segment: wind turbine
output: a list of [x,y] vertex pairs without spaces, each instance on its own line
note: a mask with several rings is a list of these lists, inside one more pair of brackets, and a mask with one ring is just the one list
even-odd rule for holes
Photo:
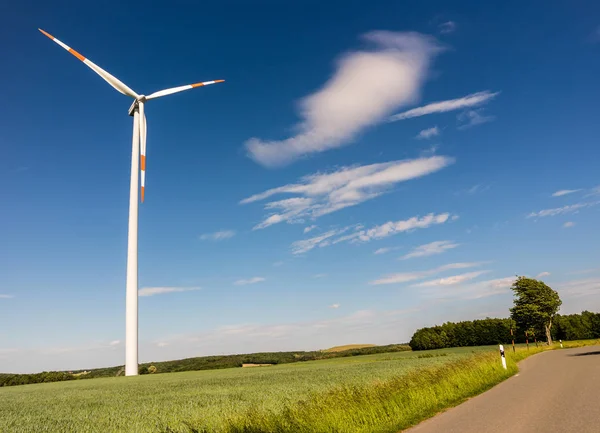
[[145,186],[146,140],[147,130],[144,109],[145,103],[150,100],[198,87],[224,82],[224,80],[218,80],[202,82],[167,89],[155,92],[147,96],[138,94],[122,82],[70,47],[43,30],[38,29],[46,36],[68,51],[90,68],[120,93],[132,97],[134,101],[129,109],[129,115],[133,117],[133,129],[130,192],[128,237],[127,271],[126,290],[126,355],[125,372],[126,376],[134,376],[138,374],[138,175],[141,181],[141,201],[144,202]]

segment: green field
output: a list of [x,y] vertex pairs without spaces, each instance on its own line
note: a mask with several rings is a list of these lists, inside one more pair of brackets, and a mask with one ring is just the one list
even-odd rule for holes
[[509,371],[500,370],[496,346],[391,353],[262,367],[95,379],[0,388],[0,432],[309,432],[359,432],[392,431],[415,422],[465,398],[488,388],[517,370],[509,352]]
[[400,352],[263,367],[162,374],[123,378],[106,378],[0,388],[0,432],[117,431],[147,432],[152,431],[166,431],[167,426],[176,431],[187,431],[184,422],[213,431],[222,431],[225,427],[224,421],[255,408],[278,411],[288,404],[341,385],[365,385],[378,380],[384,381],[415,369],[454,361],[478,351],[488,351],[492,348],[464,348],[430,351],[433,355],[448,354],[424,359],[425,352]]

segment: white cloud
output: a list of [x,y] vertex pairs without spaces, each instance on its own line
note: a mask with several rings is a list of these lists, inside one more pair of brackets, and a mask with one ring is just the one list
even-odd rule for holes
[[555,216],[557,215],[577,212],[583,208],[595,206],[600,204],[600,202],[584,202],[571,205],[564,206],[559,208],[555,208],[542,210],[538,212],[533,212],[526,216],[528,217],[526,218],[539,217]]
[[576,280],[560,283],[554,284],[558,290],[560,295],[565,295],[573,297],[578,297],[592,295],[596,295],[600,294],[600,278],[589,278],[591,279]]
[[378,31],[364,34],[362,38],[376,47],[370,51],[355,51],[343,55],[337,63],[337,70],[331,79],[319,90],[301,100],[299,109],[302,120],[297,126],[298,134],[284,140],[266,141],[253,137],[245,143],[250,157],[262,165],[271,167],[285,165],[302,156],[347,145],[364,129],[377,123],[400,107],[413,103],[417,100],[431,60],[441,49],[432,38],[416,33],[400,33]]
[[[377,311],[373,310],[361,310],[339,317],[300,322],[289,322],[272,324],[246,323],[225,326],[199,333],[178,336],[168,340],[170,347],[168,359],[222,353],[248,353],[270,351],[312,350],[340,345],[351,344],[358,340],[376,344],[388,344],[409,339],[414,326],[409,320],[415,317],[419,310],[413,307],[400,310]],[[336,303],[328,306],[332,309],[341,309],[341,304]],[[403,334],[398,336],[399,328]]]
[[379,239],[400,233],[410,231],[421,228],[427,228],[433,225],[442,224],[448,221],[450,214],[446,213],[436,215],[431,213],[421,218],[416,216],[407,220],[391,221],[367,230],[362,230],[356,241],[366,242],[375,239]]
[[213,233],[209,233],[201,235],[199,239],[206,240],[212,240],[216,241],[229,239],[235,235],[235,231],[231,230],[222,230]]
[[453,263],[441,266],[430,270],[391,274],[382,277],[369,283],[371,285],[398,284],[422,279],[427,277],[433,275],[450,270],[459,269],[463,269],[480,266],[486,262],[465,262],[463,263]]
[[301,254],[309,251],[318,246],[322,245],[326,246],[330,244],[330,240],[329,239],[340,234],[341,234],[350,229],[350,227],[346,227],[341,229],[334,229],[327,232],[318,236],[304,240],[297,241],[293,242],[291,248],[293,254]]
[[416,247],[409,253],[400,258],[403,259],[408,259],[418,257],[423,257],[443,253],[450,249],[456,248],[460,245],[446,240],[444,241],[436,241]]
[[[360,226],[350,226],[339,229],[334,229],[329,231],[322,235],[308,239],[294,242],[291,247],[293,255],[307,252],[318,246],[323,247],[343,242],[358,243],[384,238],[388,236],[421,228],[427,228],[433,225],[442,224],[449,220],[450,214],[446,213],[436,215],[431,213],[423,217],[416,216],[407,220],[393,221],[368,229],[364,229]],[[354,232],[343,236],[339,236],[352,228],[354,228]]]
[[483,115],[483,109],[476,110],[469,110],[459,114],[457,117],[458,122],[462,124],[458,126],[458,130],[463,130],[477,125],[489,122],[495,120],[495,116],[487,116]]
[[437,126],[426,129],[423,130],[422,129],[416,137],[418,139],[427,139],[438,136],[440,135],[440,131],[438,127]]
[[591,188],[589,193],[584,196],[584,197],[588,197],[593,196],[600,195],[600,185],[593,188]]
[[482,270],[473,272],[465,273],[458,275],[431,280],[419,283],[412,285],[412,287],[435,287],[457,285],[476,278],[485,273],[491,272],[488,270]]
[[308,226],[304,228],[303,233],[308,233],[318,227],[315,225],[310,225],[312,226]]
[[122,342],[119,340],[116,340],[112,341],[108,344],[111,346],[116,346],[120,344]]
[[138,293],[140,297],[144,297],[157,295],[169,293],[181,292],[194,291],[201,290],[197,287],[188,287],[190,288],[182,287],[144,287],[146,288],[139,289]]
[[482,192],[487,190],[489,189],[489,185],[487,186],[485,186],[478,184],[476,185],[475,185],[468,190],[467,191],[468,194],[474,194],[478,192]]
[[385,248],[380,248],[375,251],[374,252],[375,255],[378,255],[385,254],[394,250],[396,250],[400,248],[401,247],[383,247]]
[[254,284],[265,281],[266,279],[262,277],[251,277],[253,278],[245,279],[241,279],[234,282],[234,285],[245,285]]
[[561,190],[557,191],[552,194],[552,197],[558,197],[574,193],[581,191],[581,189],[568,190],[564,189],[566,190]]
[[548,276],[552,275],[549,273],[551,272],[547,272],[546,271],[539,273],[536,277],[536,279],[542,278]]
[[456,29],[456,23],[453,21],[448,21],[438,25],[439,32],[442,34],[446,34],[453,33]]
[[275,195],[286,194],[292,194],[297,196],[266,203],[265,210],[270,213],[263,221],[253,228],[262,229],[277,223],[286,222],[290,223],[303,222],[305,218],[315,219],[319,217],[372,199],[384,193],[395,184],[424,176],[440,170],[454,162],[453,158],[441,156],[430,157],[351,167],[343,167],[331,173],[317,173],[305,176],[297,183],[276,187],[244,199],[240,203],[245,204],[263,200]]
[[593,273],[597,272],[600,268],[589,268],[591,269],[586,269],[574,271],[569,272],[568,274],[571,275],[581,275],[586,274]]
[[428,291],[424,293],[427,297],[438,299],[448,299],[452,298],[465,299],[478,299],[498,295],[510,293],[510,288],[515,280],[515,277],[506,277],[504,278],[489,280],[463,285],[457,287],[455,286],[450,289],[446,287],[440,287],[428,289]]
[[570,228],[575,226],[575,222],[570,221],[563,223],[563,228]]
[[482,193],[490,189],[491,187],[490,185],[478,184],[475,185],[465,190],[461,190],[455,193],[457,195],[464,195],[462,194],[473,195],[478,193]]
[[387,120],[391,122],[437,113],[441,113],[458,110],[481,105],[486,103],[499,94],[499,92],[491,92],[487,90],[463,96],[465,97],[450,100],[434,102],[421,107],[416,108],[392,116]]
[[163,341],[156,343],[156,346],[159,347],[165,347],[169,345],[167,342],[161,342]]
[[0,299],[9,299],[14,298],[14,295],[2,294],[0,294]]

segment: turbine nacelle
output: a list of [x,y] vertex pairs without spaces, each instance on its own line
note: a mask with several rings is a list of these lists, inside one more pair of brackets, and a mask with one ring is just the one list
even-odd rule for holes
[[148,102],[145,95],[141,95],[133,101],[128,111],[129,116],[133,116],[135,111],[139,108],[139,103],[144,103]]

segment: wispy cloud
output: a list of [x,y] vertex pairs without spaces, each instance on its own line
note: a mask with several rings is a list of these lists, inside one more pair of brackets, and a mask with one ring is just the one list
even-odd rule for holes
[[305,176],[296,183],[273,188],[242,200],[241,205],[263,200],[275,195],[286,194],[291,194],[296,196],[266,203],[264,209],[270,213],[262,222],[256,225],[253,229],[262,229],[277,223],[286,222],[293,223],[302,222],[307,218],[314,219],[372,199],[386,192],[395,184],[424,176],[438,171],[454,162],[453,158],[441,156],[395,161],[361,166],[343,167],[333,172],[327,173],[317,173]]
[[274,262],[273,265],[273,266],[278,267],[283,265],[285,263],[282,261],[276,261],[278,262]]
[[453,21],[448,21],[438,25],[438,29],[441,34],[446,34],[453,33],[456,29],[456,23]]
[[443,253],[450,249],[456,248],[460,245],[447,240],[442,241],[435,241],[427,244],[421,245],[415,248],[407,254],[401,257],[401,259],[408,259],[418,257],[423,257]]
[[[339,229],[333,229],[321,235],[308,239],[297,241],[291,244],[292,254],[299,254],[307,252],[316,247],[324,247],[343,242],[358,243],[362,243],[380,239],[400,233],[412,231],[416,229],[421,229],[447,222],[450,218],[450,213],[436,214],[431,213],[422,217],[416,216],[406,220],[394,221],[390,221],[384,224],[365,229],[361,226],[349,226]],[[348,234],[344,234],[350,231],[352,231]]]
[[14,298],[14,295],[2,294],[0,294],[0,299],[9,299]]
[[308,239],[296,241],[292,243],[291,249],[293,254],[300,254],[305,253],[309,251],[318,246],[321,247],[331,245],[331,239],[344,233],[355,227],[353,226],[349,226],[341,228],[330,230],[322,234]]
[[476,278],[485,273],[491,272],[488,270],[481,270],[483,271],[478,271],[466,273],[422,282],[421,283],[413,284],[412,287],[436,287],[457,285]]
[[309,226],[304,228],[303,233],[308,233],[318,227],[315,225],[311,225]]
[[510,288],[515,280],[515,277],[506,277],[504,278],[495,279],[465,284],[461,284],[445,285],[427,288],[420,292],[424,296],[435,299],[478,299],[498,295],[510,293]]
[[416,137],[418,139],[429,139],[440,135],[440,129],[436,126],[430,128],[422,130],[419,133]]
[[209,233],[201,235],[199,239],[206,240],[211,240],[216,241],[225,240],[231,238],[235,235],[235,231],[233,230],[223,230],[212,233]]
[[392,116],[387,120],[391,122],[437,113],[441,113],[469,108],[481,105],[486,103],[498,95],[500,92],[491,92],[487,90],[463,96],[465,97],[450,100],[440,101],[428,104],[424,106],[416,108]]
[[478,184],[475,185],[467,189],[463,190],[457,192],[456,195],[464,195],[462,194],[473,195],[479,193],[485,192],[491,188],[490,185]]
[[563,223],[563,228],[571,228],[575,226],[575,222],[570,221]]
[[163,294],[179,292],[196,291],[201,289],[198,287],[146,287],[138,290],[138,295],[141,297],[145,297],[158,295]]
[[399,284],[422,279],[434,275],[450,270],[465,269],[480,266],[486,262],[464,262],[462,263],[453,263],[441,266],[430,270],[400,273],[386,275],[369,283],[371,285]]
[[340,304],[338,303],[337,303],[330,305],[330,307],[328,308],[334,309],[338,309],[340,306]]
[[553,197],[558,197],[574,193],[581,191],[581,189],[577,189],[569,190],[565,189],[563,190],[559,190],[553,193],[552,196]]
[[594,273],[600,270],[600,268],[588,268],[590,269],[585,269],[568,272],[569,275],[580,275]]
[[593,196],[600,195],[600,185],[590,189],[589,192],[583,197],[588,197]]
[[366,128],[379,122],[398,108],[416,102],[432,59],[441,49],[434,39],[417,33],[398,33],[383,31],[375,31],[362,36],[363,40],[372,44],[374,48],[369,51],[354,51],[343,55],[337,63],[337,69],[332,78],[319,90],[301,100],[299,106],[301,121],[297,126],[298,134],[284,140],[266,141],[253,137],[245,143],[250,157],[264,166],[273,167],[288,164],[298,157],[339,147],[349,144],[356,135]]
[[324,273],[321,273],[313,275],[313,279],[314,277],[315,279],[327,277],[328,274]]
[[600,294],[600,278],[589,278],[591,279],[576,280],[559,283],[555,284],[560,294],[563,295],[563,294],[574,297],[578,297],[592,295],[596,295]]
[[120,344],[122,342],[119,340],[116,340],[112,341],[108,344],[111,346],[116,346]]
[[375,251],[374,252],[375,255],[379,255],[388,253],[395,250],[399,249],[401,247],[383,247],[385,248],[380,248]]
[[433,225],[442,224],[448,221],[450,217],[449,213],[437,214],[431,213],[423,217],[416,216],[407,220],[391,221],[381,225],[379,225],[367,230],[361,230],[359,236],[357,236],[356,241],[367,242],[371,240],[384,238],[396,234],[422,228],[427,228]]
[[484,109],[480,109],[476,110],[469,110],[459,114],[457,117],[459,124],[458,129],[462,130],[478,125],[489,122],[495,120],[495,116],[487,116],[483,114]]
[[234,282],[234,285],[244,285],[255,284],[267,280],[263,277],[251,277],[253,278],[245,279],[241,279]]
[[552,275],[549,273],[551,272],[545,272],[547,271],[539,273],[536,277],[537,279],[541,278]]
[[536,212],[532,212],[526,216],[528,217],[526,218],[543,217],[554,216],[563,214],[574,213],[578,212],[581,209],[598,205],[600,201],[595,202],[584,202],[565,206],[558,208],[547,209]]

